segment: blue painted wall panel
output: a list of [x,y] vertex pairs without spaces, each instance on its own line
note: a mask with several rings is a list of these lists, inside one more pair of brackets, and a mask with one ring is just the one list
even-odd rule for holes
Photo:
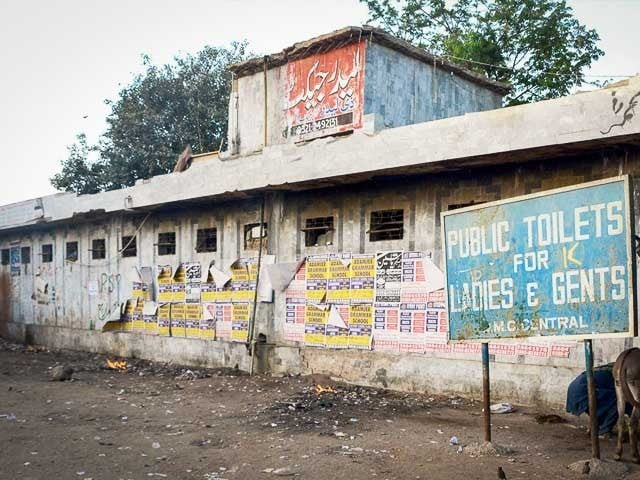
[[389,128],[462,115],[466,113],[501,108],[501,95],[481,86],[445,72],[421,61],[403,55],[393,50],[375,43],[370,43],[366,50],[365,77],[365,99],[364,114],[378,113],[383,119],[385,127]]

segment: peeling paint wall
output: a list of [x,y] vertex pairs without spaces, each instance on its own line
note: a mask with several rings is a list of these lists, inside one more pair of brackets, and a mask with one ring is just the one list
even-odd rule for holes
[[[130,295],[136,267],[191,261],[212,262],[226,271],[236,258],[256,256],[257,252],[244,250],[244,224],[259,222],[260,198],[223,203],[210,203],[151,214],[141,228],[145,215],[114,215],[66,226],[39,226],[31,233],[0,235],[0,247],[31,246],[32,264],[22,267],[20,276],[10,277],[9,265],[0,267],[2,278],[10,278],[13,331],[30,331],[31,339],[54,346],[131,354],[143,357],[193,363],[248,367],[243,345],[230,346],[227,342],[152,337],[143,339],[136,333],[100,333],[92,330]],[[369,253],[389,249],[432,251],[435,262],[441,266],[440,212],[457,205],[490,201],[627,173],[640,174],[640,148],[629,147],[598,151],[571,158],[550,158],[545,161],[409,177],[389,177],[348,186],[297,192],[271,192],[265,198],[268,233],[267,253],[276,255],[277,262],[291,262],[309,255],[333,252]],[[464,353],[440,354],[385,354],[374,351],[351,352],[309,348],[283,341],[284,296],[276,291],[274,304],[260,304],[256,334],[263,333],[272,346],[267,363],[272,371],[281,373],[322,372],[357,383],[386,386],[402,390],[430,390],[474,394],[479,390],[479,358]],[[583,368],[582,348],[577,343],[567,358],[492,354],[495,364],[494,389],[496,397],[517,402],[561,405],[568,381]],[[371,242],[367,233],[372,210],[398,208],[404,210],[404,235],[402,240]],[[306,247],[303,229],[306,218],[333,216],[335,229],[332,245]],[[196,229],[216,226],[218,247],[216,253],[195,253]],[[611,361],[632,340],[596,341],[596,364]],[[159,232],[176,231],[176,255],[158,256],[156,245]],[[134,235],[139,227],[136,258],[116,257],[123,235]],[[107,260],[91,260],[91,240],[105,237],[107,246]],[[64,262],[65,242],[79,241],[79,261]],[[53,263],[42,263],[41,245],[53,243]],[[640,188],[633,186],[635,204],[640,201]]]

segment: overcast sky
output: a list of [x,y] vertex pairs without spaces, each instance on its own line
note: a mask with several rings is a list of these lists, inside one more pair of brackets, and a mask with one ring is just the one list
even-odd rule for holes
[[[103,99],[116,97],[118,90],[129,82],[133,74],[140,71],[140,55],[147,52],[156,63],[166,63],[178,52],[196,52],[206,44],[225,45],[234,40],[248,39],[252,51],[272,54],[293,43],[348,25],[360,25],[366,21],[368,11],[356,0],[324,0],[317,4],[285,0],[171,0],[100,1],[74,0],[0,0],[0,61],[3,67],[0,76],[0,150],[5,157],[0,163],[0,205],[53,193],[48,179],[59,170],[59,161],[67,156],[66,146],[73,142],[77,133],[85,132],[92,143],[105,129],[105,118],[108,112]],[[637,51],[640,0],[572,0],[571,4],[581,22],[598,30],[605,55],[591,70],[590,74],[620,75],[640,72],[640,56]]]

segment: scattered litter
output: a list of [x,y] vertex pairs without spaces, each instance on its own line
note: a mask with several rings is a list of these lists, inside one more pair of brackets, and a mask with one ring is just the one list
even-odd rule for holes
[[4,418],[8,420],[16,420],[16,416],[12,414],[0,414],[0,418]]
[[516,409],[512,404],[508,403],[498,403],[490,406],[490,409],[491,413],[498,414],[503,414],[512,413],[516,411]]
[[449,444],[452,445],[459,445],[459,442],[457,437],[456,436],[452,436],[449,441]]
[[283,468],[278,468],[272,471],[273,475],[282,476],[291,476],[296,475],[296,472],[294,471],[289,467],[281,467]]
[[152,444],[152,448],[157,449],[161,448],[160,447],[160,443],[158,442],[153,442]]

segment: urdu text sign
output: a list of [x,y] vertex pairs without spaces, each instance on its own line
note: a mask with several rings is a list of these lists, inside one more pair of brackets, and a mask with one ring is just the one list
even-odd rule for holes
[[450,335],[450,340],[481,340],[530,336],[571,336],[584,338],[599,336],[633,336],[635,332],[634,312],[632,232],[628,177],[624,176],[442,213],[442,220]]

